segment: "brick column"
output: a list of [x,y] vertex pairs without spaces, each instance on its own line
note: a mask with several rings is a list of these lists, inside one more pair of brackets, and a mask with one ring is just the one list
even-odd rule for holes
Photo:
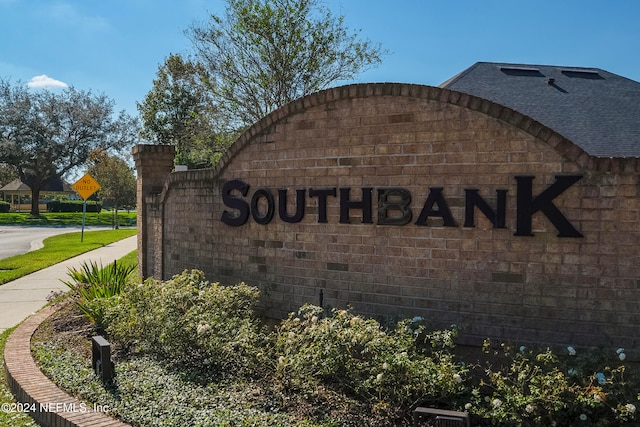
[[[156,264],[153,254],[158,254],[162,257],[162,248],[156,244],[162,241],[161,236],[155,235],[162,230],[162,218],[156,215],[159,208],[153,206],[153,196],[160,194],[168,177],[172,170],[176,147],[168,145],[137,145],[132,148],[132,152],[137,172],[137,216],[138,232],[137,236],[138,242],[138,273],[143,278],[152,277],[162,278],[162,271],[156,271]],[[159,222],[159,227],[154,227],[154,222]]]

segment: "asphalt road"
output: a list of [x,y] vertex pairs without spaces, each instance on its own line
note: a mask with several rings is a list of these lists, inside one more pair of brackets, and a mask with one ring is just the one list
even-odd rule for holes
[[[8,226],[0,226],[0,260],[14,255],[23,254],[29,251],[37,249],[42,247],[42,241],[46,238],[55,235],[72,232],[80,231],[82,227],[48,227]],[[88,229],[85,226],[85,231]]]

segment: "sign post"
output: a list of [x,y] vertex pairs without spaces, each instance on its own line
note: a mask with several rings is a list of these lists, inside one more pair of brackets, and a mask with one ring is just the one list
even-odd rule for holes
[[85,221],[87,200],[93,194],[100,189],[100,186],[88,172],[85,175],[72,185],[75,191],[84,199],[82,221],[81,242],[83,242]]

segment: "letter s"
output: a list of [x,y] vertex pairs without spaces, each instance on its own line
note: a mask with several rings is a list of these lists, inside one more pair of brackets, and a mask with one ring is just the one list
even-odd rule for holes
[[249,204],[242,199],[231,195],[231,191],[238,190],[243,197],[247,195],[250,186],[241,180],[235,179],[226,182],[222,188],[222,198],[225,206],[239,211],[237,215],[233,215],[226,210],[222,214],[221,221],[227,225],[232,226],[243,226],[247,221],[249,216],[250,210]]

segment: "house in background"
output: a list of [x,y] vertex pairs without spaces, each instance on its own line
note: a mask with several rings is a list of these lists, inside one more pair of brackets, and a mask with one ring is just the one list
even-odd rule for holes
[[554,130],[577,145],[587,154],[596,158],[640,158],[640,83],[598,68],[479,62],[440,85],[443,88],[465,93],[503,105],[521,113]]
[[[31,208],[31,197],[32,193],[30,188],[18,178],[0,189],[0,199],[10,203],[10,211],[20,212],[24,211],[29,212]],[[69,198],[74,198],[77,194],[70,184],[60,178],[50,181],[41,191],[40,196],[40,201],[39,205],[41,210],[46,210],[46,203],[58,196],[65,196]]]

